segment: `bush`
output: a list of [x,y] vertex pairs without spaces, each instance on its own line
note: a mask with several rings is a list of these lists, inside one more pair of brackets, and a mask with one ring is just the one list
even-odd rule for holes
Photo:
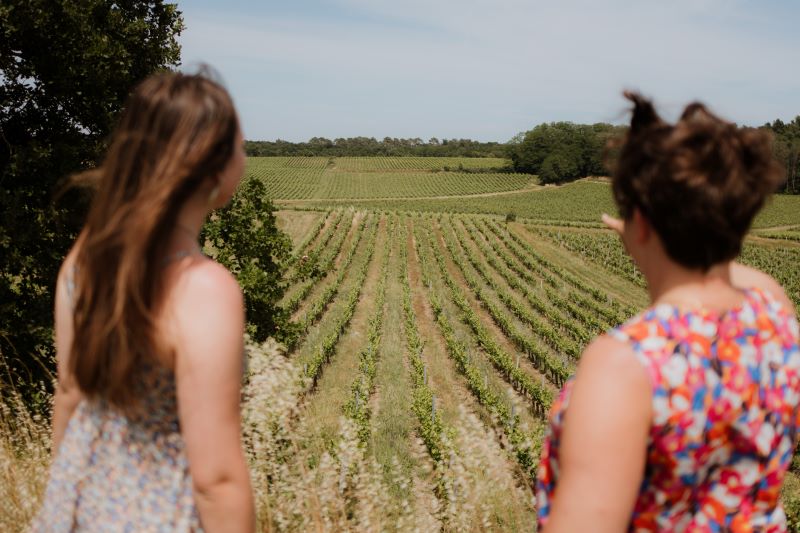
[[249,335],[259,343],[271,336],[282,341],[290,334],[287,314],[278,304],[286,289],[282,277],[284,266],[290,258],[291,244],[290,238],[277,228],[273,204],[267,199],[266,186],[262,181],[253,178],[244,180],[229,206],[215,213],[202,230],[201,241],[209,245],[209,253],[235,275],[244,293]]
[[505,222],[507,223],[516,221],[516,214],[512,212],[511,212],[507,214],[505,218]]

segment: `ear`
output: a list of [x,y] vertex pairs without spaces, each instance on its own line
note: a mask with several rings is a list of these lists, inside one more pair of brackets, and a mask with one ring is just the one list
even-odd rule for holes
[[638,244],[643,245],[647,243],[653,234],[653,230],[649,221],[641,211],[639,208],[634,208],[632,219],[634,232],[634,239]]

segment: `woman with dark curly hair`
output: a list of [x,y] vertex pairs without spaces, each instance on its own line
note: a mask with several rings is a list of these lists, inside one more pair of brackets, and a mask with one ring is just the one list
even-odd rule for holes
[[576,376],[566,384],[552,410],[537,481],[539,523],[545,532],[694,531],[786,531],[786,520],[778,495],[797,443],[800,395],[800,356],[798,326],[793,305],[775,281],[760,272],[734,263],[754,216],[779,185],[784,174],[772,158],[768,134],[754,129],[743,129],[718,118],[700,104],[690,104],[675,125],[663,122],[650,102],[637,94],[625,93],[634,105],[630,128],[622,145],[611,183],[622,221],[604,216],[605,223],[620,235],[626,249],[646,278],[652,305],[631,319],[592,342],[584,351]]

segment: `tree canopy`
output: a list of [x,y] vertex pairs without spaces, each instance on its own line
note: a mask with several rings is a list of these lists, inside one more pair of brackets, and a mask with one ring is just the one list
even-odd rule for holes
[[576,124],[569,122],[554,122],[539,125],[524,134],[517,135],[508,145],[507,152],[515,171],[538,174],[541,183],[557,183],[574,180],[581,177],[606,174],[603,162],[604,149],[608,140],[611,136],[620,134],[624,129],[620,127],[602,123],[590,125]]
[[786,169],[787,178],[784,192],[796,194],[800,194],[800,114],[793,121],[785,123],[779,119],[767,124],[763,127],[769,130],[774,134],[774,139],[773,148],[776,159],[784,165]]
[[144,1],[70,0],[6,0],[0,6],[0,194],[0,350],[21,381],[32,383],[46,377],[51,366],[53,289],[60,263],[84,221],[87,195],[73,190],[56,203],[54,194],[66,176],[96,164],[127,95],[135,83],[156,71],[179,65],[180,48],[176,39],[184,27],[177,6],[158,0]]
[[505,157],[504,144],[496,142],[483,142],[466,139],[439,139],[435,137],[425,141],[420,138],[410,138],[406,139],[385,137],[380,141],[373,137],[358,137],[329,139],[322,137],[313,137],[309,141],[295,143],[278,139],[274,141],[248,141],[244,144],[248,156],[327,156],[332,157],[355,156],[412,156],[425,157],[429,156],[446,157]]

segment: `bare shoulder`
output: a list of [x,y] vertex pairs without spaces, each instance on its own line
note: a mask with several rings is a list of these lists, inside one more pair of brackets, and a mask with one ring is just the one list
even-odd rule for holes
[[[648,418],[650,401],[646,401],[652,393],[650,381],[647,371],[635,355],[631,347],[626,343],[607,335],[603,335],[591,342],[584,350],[576,374],[572,396],[579,402],[584,399],[589,410],[602,406],[610,407],[623,405],[640,406],[644,409],[641,414],[644,419]],[[570,400],[570,410],[574,401]],[[634,409],[627,412],[632,415]]]
[[243,299],[241,288],[232,273],[223,266],[210,259],[198,259],[191,262],[181,268],[175,275],[174,282],[170,288],[171,297],[178,300],[178,305],[188,303],[193,304],[199,301],[205,301],[216,306],[241,306]]
[[614,375],[616,380],[627,378],[637,380],[645,376],[641,363],[637,359],[630,345],[609,335],[602,335],[591,342],[584,350],[578,368],[578,377],[589,374],[602,377]]
[[774,298],[791,311],[794,311],[794,306],[779,283],[773,278],[764,272],[737,262],[732,262],[730,269],[731,280],[734,286],[745,288],[756,288],[768,293]]
[[169,277],[165,304],[166,334],[178,353],[203,353],[210,349],[218,351],[241,351],[237,346],[241,344],[244,331],[244,304],[242,291],[234,276],[225,268],[212,260],[203,258],[193,260],[181,265],[176,265],[176,269]]

